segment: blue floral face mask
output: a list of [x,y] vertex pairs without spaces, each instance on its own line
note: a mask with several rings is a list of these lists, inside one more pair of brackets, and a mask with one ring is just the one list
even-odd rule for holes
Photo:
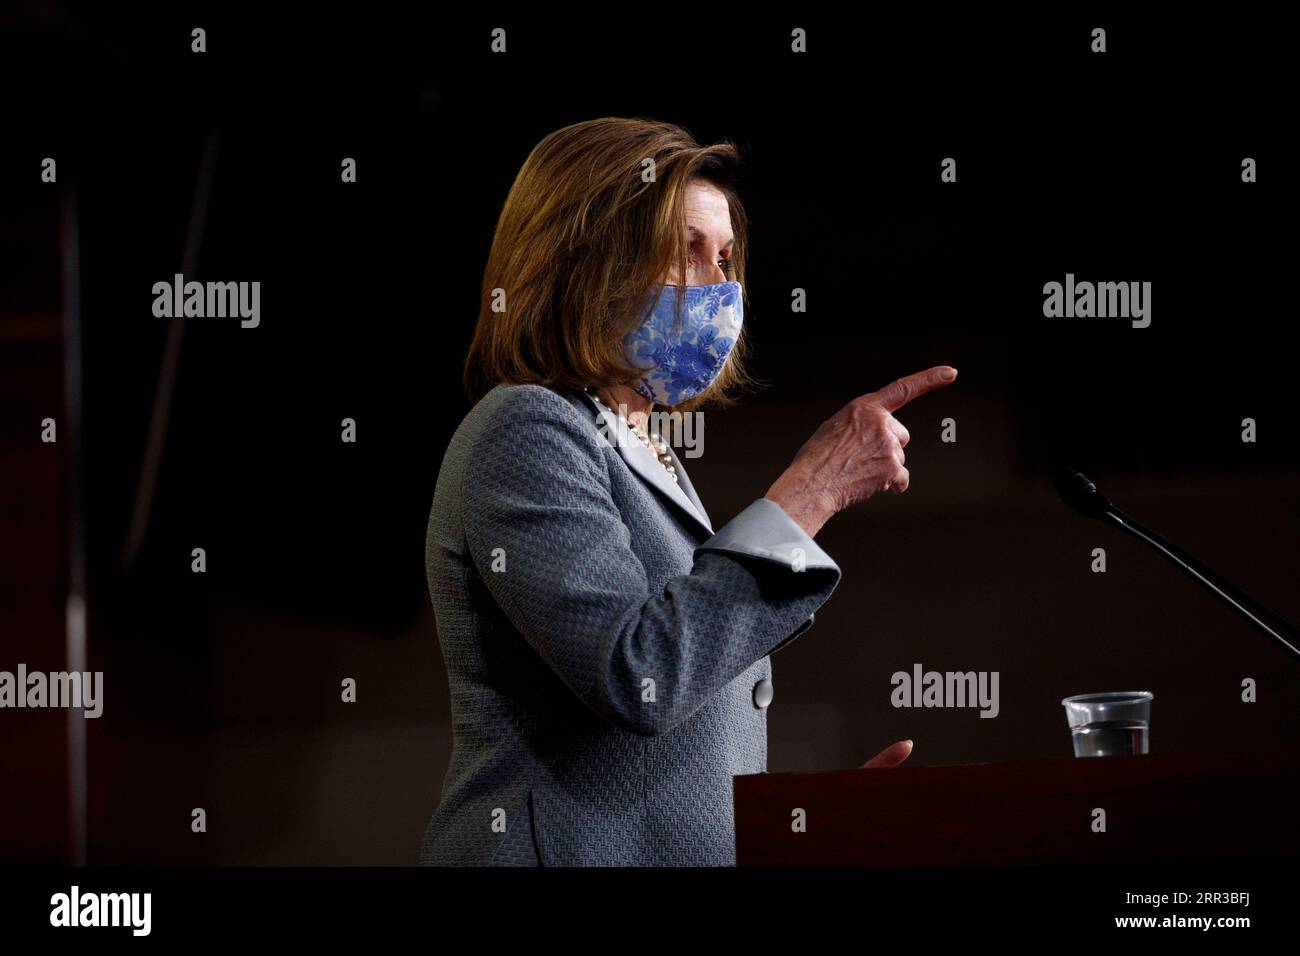
[[[641,396],[663,405],[676,405],[700,394],[715,381],[740,334],[743,317],[742,289],[739,282],[730,281],[709,285],[681,287],[663,286],[652,290],[652,297],[662,288],[658,301],[639,327],[623,338],[626,354],[633,366],[645,370],[641,379],[633,387]],[[680,325],[675,322],[679,290],[685,294]]]

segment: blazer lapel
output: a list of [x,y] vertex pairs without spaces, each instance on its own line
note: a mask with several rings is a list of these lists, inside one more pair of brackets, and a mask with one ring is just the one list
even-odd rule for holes
[[677,484],[690,501],[712,534],[711,522],[705,508],[687,474],[675,449],[668,445],[669,454],[679,479]]
[[676,454],[670,447],[669,452],[679,480],[674,482],[652,451],[643,445],[635,432],[620,418],[584,392],[582,396],[590,409],[603,424],[602,434],[618,451],[628,467],[668,502],[698,530],[710,536],[714,534],[707,515]]

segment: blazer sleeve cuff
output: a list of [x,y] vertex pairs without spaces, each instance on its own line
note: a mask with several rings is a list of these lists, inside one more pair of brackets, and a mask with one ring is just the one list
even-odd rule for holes
[[812,626],[816,609],[828,598],[840,580],[842,570],[811,537],[776,503],[767,499],[757,499],[710,538],[697,547],[696,552],[717,552],[730,556],[759,560],[770,567],[777,580],[785,581],[781,590],[790,593],[801,593],[803,597],[785,602],[777,617],[785,620],[786,635],[765,650],[768,655],[776,653]]
[[761,498],[754,501],[710,538],[698,546],[697,551],[727,552],[768,561],[796,571],[818,570],[834,572],[836,580],[840,577],[840,568],[812,538],[776,503],[768,499]]

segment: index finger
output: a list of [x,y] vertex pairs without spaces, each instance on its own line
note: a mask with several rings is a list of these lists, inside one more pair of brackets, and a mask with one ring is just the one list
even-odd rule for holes
[[900,378],[881,389],[869,394],[870,398],[891,413],[914,399],[951,383],[956,377],[958,371],[950,366],[942,365]]

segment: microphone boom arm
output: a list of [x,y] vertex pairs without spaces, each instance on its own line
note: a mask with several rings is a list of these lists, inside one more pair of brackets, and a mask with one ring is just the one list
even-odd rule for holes
[[1294,642],[1300,642],[1300,634],[1281,618],[1176,547],[1110,504],[1100,515],[1103,520],[1126,531],[1164,555],[1226,603],[1238,611],[1266,635],[1294,656],[1300,659],[1300,650]]
[[1065,502],[1080,513],[1122,529],[1162,554],[1208,589],[1218,598],[1236,610],[1272,640],[1296,658],[1300,658],[1300,631],[1181,550],[1115,507],[1086,476],[1072,467],[1053,468],[1052,480]]

